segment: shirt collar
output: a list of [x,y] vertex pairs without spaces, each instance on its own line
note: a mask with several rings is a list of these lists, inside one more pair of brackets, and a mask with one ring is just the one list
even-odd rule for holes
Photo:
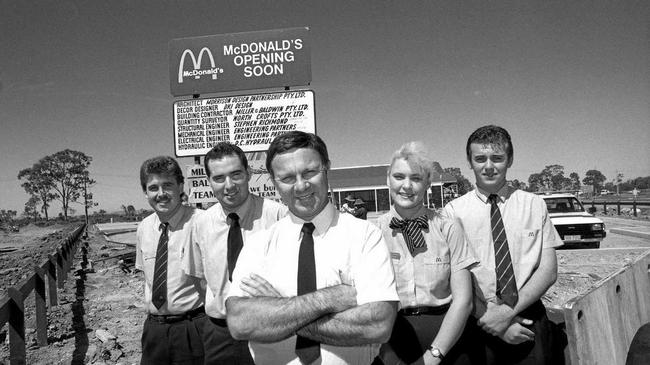
[[[418,210],[417,214],[414,215],[413,218],[416,218],[423,215],[427,215],[428,211],[428,210],[423,204]],[[395,208],[394,205],[391,205],[390,210],[391,215],[399,219],[404,220],[405,218],[400,215]]]
[[224,213],[225,217],[226,216],[230,213],[236,213],[240,218],[241,219],[249,210],[250,205],[251,206],[252,202],[252,198],[250,193],[249,193],[245,201],[239,206],[233,210],[228,209],[224,206],[222,204],[222,209]]
[[[182,220],[185,215],[185,213],[191,209],[191,208],[184,205],[181,205],[177,211],[174,214],[167,222],[168,224],[169,222],[169,227],[171,230],[175,230],[178,226]],[[156,218],[157,222],[156,225],[159,226],[161,222],[162,223],[159,218],[156,214]]]
[[[320,213],[310,221],[315,227],[315,233],[318,235],[322,235],[329,228],[333,221],[337,212],[333,205],[329,202]],[[308,222],[296,216],[290,212],[290,216],[293,223],[298,224],[302,226],[304,223]]]
[[[506,183],[496,194],[498,197],[500,202],[504,202],[510,196],[514,190],[510,185]],[[484,203],[488,205],[489,201],[488,198],[491,194],[480,188],[477,185],[475,191],[477,197]]]

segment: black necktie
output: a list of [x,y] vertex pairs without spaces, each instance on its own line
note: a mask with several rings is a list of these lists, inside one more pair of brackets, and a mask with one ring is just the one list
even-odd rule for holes
[[160,229],[162,232],[158,243],[155,263],[152,296],[152,302],[157,309],[160,309],[167,299],[167,284],[168,242],[168,229],[169,223],[165,222],[160,224]]
[[229,280],[232,281],[232,275],[234,271],[238,256],[243,246],[243,241],[239,221],[239,216],[235,213],[231,213],[227,215],[231,222],[228,235],[227,260],[228,264]]
[[[302,238],[299,251],[297,283],[297,294],[301,295],[316,291],[316,274],[314,252],[314,243],[312,233],[316,227],[311,223],[305,223],[302,228]],[[303,364],[310,364],[320,357],[320,346],[319,342],[298,335],[296,339],[295,353]]]
[[491,226],[494,245],[495,257],[495,269],[497,281],[497,288],[496,295],[500,298],[509,306],[513,308],[516,304],[518,299],[518,295],[514,273],[505,230],[500,211],[497,204],[499,195],[493,194],[488,197],[491,204]]
[[407,219],[403,220],[393,217],[388,225],[392,229],[399,229],[401,230],[409,251],[413,256],[415,249],[425,247],[425,241],[422,233],[422,229],[428,229],[428,220],[426,215],[423,215],[411,220]]

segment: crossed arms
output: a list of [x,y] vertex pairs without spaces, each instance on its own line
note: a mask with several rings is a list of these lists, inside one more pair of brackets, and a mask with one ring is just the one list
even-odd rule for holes
[[352,346],[373,343],[383,343],[389,339],[396,313],[397,302],[380,301],[357,305],[355,288],[349,285],[341,284],[321,289],[308,294],[291,297],[282,297],[274,287],[259,275],[251,274],[248,278],[244,278],[241,283],[241,289],[251,297],[229,297],[226,302],[229,329],[234,338],[263,342],[277,342],[297,334],[327,344],[338,346]]

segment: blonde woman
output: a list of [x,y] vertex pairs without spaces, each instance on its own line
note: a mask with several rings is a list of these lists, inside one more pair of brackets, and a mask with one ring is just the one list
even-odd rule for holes
[[447,217],[443,213],[429,209],[423,205],[436,165],[428,156],[422,142],[408,142],[393,154],[387,178],[392,205],[390,211],[379,218],[377,222],[389,249],[396,278],[397,289],[400,299],[400,308],[389,343],[383,345],[375,364],[452,364],[469,363],[468,352],[463,344],[454,347],[461,336],[472,305],[472,286],[469,268],[477,262],[466,241],[462,226],[456,221]]

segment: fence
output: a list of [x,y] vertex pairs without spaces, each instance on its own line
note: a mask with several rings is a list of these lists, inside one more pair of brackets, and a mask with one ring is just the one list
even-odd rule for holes
[[597,201],[593,200],[589,201],[582,201],[583,205],[590,205],[594,210],[596,205],[602,205],[605,212],[608,206],[616,206],[617,215],[621,215],[621,206],[632,206],[632,213],[636,218],[637,214],[637,207],[650,207],[650,201],[635,201],[637,200],[629,201],[620,201],[622,200],[614,201]]
[[593,365],[598,364],[625,365],[628,351],[635,335],[642,326],[650,321],[650,250],[631,265],[620,270],[606,279],[598,286],[582,296],[572,299],[563,306],[563,310],[566,327],[570,365]]
[[[50,307],[57,305],[57,288],[63,288],[77,248],[80,236],[84,231],[85,225],[81,225],[65,238],[55,254],[50,254],[45,262],[34,267],[34,271],[24,280],[15,286],[8,288],[8,296],[0,298],[0,328],[9,323],[9,333],[10,364],[26,364],[25,321],[24,302],[34,290],[35,300],[36,330],[36,338],[38,346],[47,346],[47,329],[46,292],[48,293]],[[45,280],[47,276],[47,287]]]

